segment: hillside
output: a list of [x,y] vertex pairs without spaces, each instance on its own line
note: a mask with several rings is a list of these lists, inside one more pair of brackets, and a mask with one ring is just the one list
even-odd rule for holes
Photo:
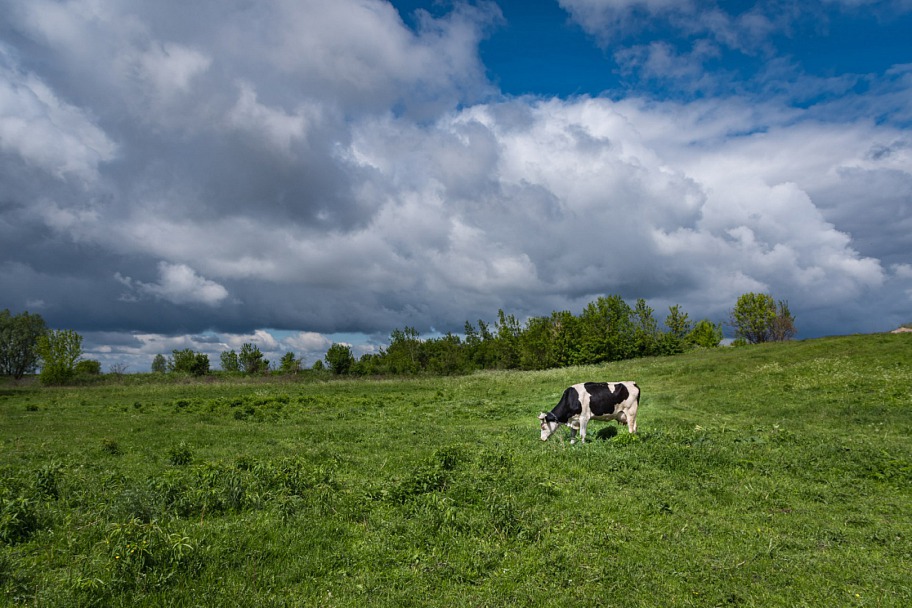
[[[878,334],[700,351],[673,357],[537,372],[485,372],[466,377],[296,383],[212,382],[59,388],[8,387],[0,392],[0,485],[0,595],[8,604],[138,606],[464,606],[513,604],[535,606],[875,605],[912,606],[907,572],[912,548],[912,344],[907,334]],[[537,413],[552,408],[567,384],[587,380],[637,380],[644,392],[636,438],[617,425],[592,422],[588,444],[570,446],[561,430],[546,444],[538,440]]]

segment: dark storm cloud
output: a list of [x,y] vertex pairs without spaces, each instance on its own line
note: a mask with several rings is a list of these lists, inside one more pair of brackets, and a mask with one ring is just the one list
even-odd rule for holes
[[[846,85],[815,107],[805,101],[837,85],[796,77],[790,83],[805,102],[791,105],[781,92],[766,99],[732,96],[673,103],[643,97],[550,99],[500,96],[487,80],[477,52],[479,41],[503,23],[494,3],[456,4],[439,19],[418,12],[407,27],[392,5],[380,0],[142,3],[111,0],[0,0],[0,181],[0,308],[40,312],[52,325],[86,332],[93,357],[145,369],[152,356],[183,347],[217,353],[252,340],[275,359],[293,349],[315,360],[337,334],[361,335],[366,350],[396,327],[459,332],[465,320],[492,319],[500,307],[522,318],[567,309],[576,312],[600,294],[649,298],[660,318],[671,303],[718,322],[744,291],[767,291],[789,300],[805,334],[882,329],[907,321],[912,285],[908,109],[909,71],[901,66],[867,77],[867,95]],[[761,21],[725,20],[718,14],[713,36],[735,49],[766,40]],[[606,32],[621,21],[600,22],[579,0],[572,12],[590,32]],[[669,3],[631,0],[600,5],[663,12]],[[675,80],[695,77],[673,60],[665,65]],[[660,55],[636,51],[661,76]]]

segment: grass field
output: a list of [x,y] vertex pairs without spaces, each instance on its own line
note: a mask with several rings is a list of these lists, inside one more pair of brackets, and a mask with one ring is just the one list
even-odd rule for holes
[[[39,606],[730,606],[912,606],[912,336],[884,334],[712,350],[594,367],[407,380],[140,382],[137,378],[79,389],[0,385],[0,604]],[[637,380],[643,391],[637,437],[618,425],[592,422],[587,445],[569,445],[564,431],[540,443],[536,415],[553,407],[565,387],[580,380]]]

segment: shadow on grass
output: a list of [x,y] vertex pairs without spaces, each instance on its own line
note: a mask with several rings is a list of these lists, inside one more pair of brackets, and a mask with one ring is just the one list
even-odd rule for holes
[[606,441],[611,439],[618,435],[618,428],[613,425],[611,426],[607,426],[600,429],[594,434],[594,439],[600,441]]

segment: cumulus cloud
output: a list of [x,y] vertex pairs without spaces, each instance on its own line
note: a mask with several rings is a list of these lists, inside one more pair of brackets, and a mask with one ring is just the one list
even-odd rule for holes
[[[866,77],[864,94],[851,92],[857,80],[812,81],[790,71],[790,92],[759,96],[744,91],[659,101],[646,95],[556,98],[502,96],[487,82],[478,44],[503,18],[493,2],[459,3],[439,17],[419,11],[408,26],[392,5],[382,0],[309,0],[305,2],[195,2],[178,16],[171,3],[133,4],[117,0],[0,0],[5,16],[0,57],[0,176],[6,188],[0,199],[0,307],[19,309],[38,301],[52,324],[83,330],[106,359],[145,369],[144,358],[186,347],[216,355],[254,342],[275,362],[289,349],[314,361],[345,331],[382,341],[396,327],[459,332],[466,320],[491,319],[499,307],[522,317],[581,307],[601,294],[648,298],[661,318],[666,305],[680,304],[694,316],[722,320],[740,292],[765,291],[789,300],[804,335],[907,321],[912,221],[912,142],[908,129],[909,66]],[[561,5],[594,36],[626,26],[631,15],[651,14],[689,36],[690,45],[638,39],[615,55],[632,74],[690,84],[692,91],[716,90],[701,81],[704,65],[722,52],[762,53],[772,18],[768,13],[716,14],[702,26],[693,21],[698,4],[660,0],[564,0]],[[876,301],[877,319],[862,312]]]
[[165,262],[160,262],[158,268],[160,277],[158,283],[145,283],[116,273],[116,279],[130,289],[124,299],[131,300],[133,294],[147,295],[176,304],[202,304],[208,306],[216,306],[228,297],[228,291],[221,285],[198,275],[192,268],[183,264],[172,264]]
[[60,179],[72,177],[90,181],[96,179],[100,163],[112,160],[116,156],[117,146],[94,121],[89,113],[63,100],[39,77],[32,73],[22,71],[14,62],[8,51],[0,44],[0,152],[8,159],[19,159],[29,165],[33,165]]

